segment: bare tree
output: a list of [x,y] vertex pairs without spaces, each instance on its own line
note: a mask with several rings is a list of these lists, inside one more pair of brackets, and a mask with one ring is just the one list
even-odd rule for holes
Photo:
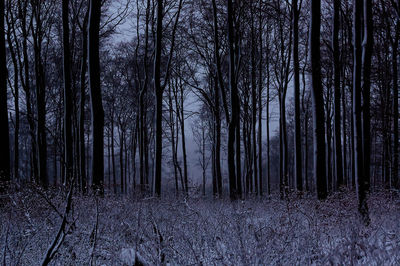
[[[0,145],[5,148],[0,154],[0,183],[6,182],[10,180],[10,158],[9,135],[8,117],[7,104],[7,76],[6,59],[5,36],[5,29],[4,25],[5,11],[5,5],[4,0],[0,0],[0,55],[1,73],[4,73],[0,77],[0,137]],[[0,184],[0,191],[4,190],[3,189],[3,184]]]
[[64,167],[66,182],[70,182],[72,177],[73,162],[72,131],[72,102],[71,79],[71,72],[69,34],[69,0],[64,0],[66,1],[62,1],[62,10],[63,32],[63,63],[64,85],[64,145],[65,167]]
[[299,15],[300,11],[298,5],[298,0],[293,0],[291,8],[292,8],[293,32],[293,55],[294,77],[294,90],[295,112],[295,160],[295,171],[297,190],[302,191],[303,190],[302,169],[301,146],[301,141],[300,110],[300,78],[299,55],[299,35]]
[[100,71],[99,48],[99,34],[101,11],[101,1],[90,0],[89,12],[88,35],[88,59],[89,81],[91,105],[92,137],[93,142],[92,147],[92,178],[93,188],[103,191],[104,173],[104,160],[103,156],[104,152],[104,142],[103,138],[104,132],[104,115],[100,83]]
[[312,75],[312,88],[313,110],[313,122],[314,144],[314,152],[313,156],[314,160],[314,175],[317,182],[317,191],[319,199],[325,199],[327,196],[327,189],[325,151],[325,142],[324,135],[325,131],[324,122],[325,120],[323,98],[323,90],[321,80],[321,66],[320,43],[321,8],[321,0],[311,0],[311,15],[310,38],[310,55]]

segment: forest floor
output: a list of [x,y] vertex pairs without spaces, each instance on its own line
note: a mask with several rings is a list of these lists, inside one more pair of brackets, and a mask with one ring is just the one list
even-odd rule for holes
[[[142,262],[153,265],[165,264],[176,265],[247,265],[252,264],[291,265],[319,265],[323,264],[366,265],[400,265],[400,198],[388,192],[372,193],[369,199],[371,224],[367,227],[360,224],[357,212],[356,194],[352,192],[334,194],[327,200],[321,203],[311,196],[295,197],[286,202],[275,198],[261,200],[251,199],[235,202],[223,199],[214,200],[201,198],[137,199],[126,197],[106,196],[102,198],[74,195],[73,200],[73,210],[68,219],[68,232],[51,264],[56,265],[133,265],[135,254]],[[1,200],[7,202],[0,208],[0,252],[2,265],[38,265],[42,260],[47,249],[52,242],[59,228],[65,207],[65,192],[54,190],[38,193],[37,189],[31,188],[9,194]]]

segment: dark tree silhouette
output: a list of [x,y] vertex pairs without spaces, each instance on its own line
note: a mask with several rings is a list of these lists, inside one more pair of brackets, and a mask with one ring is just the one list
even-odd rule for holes
[[101,9],[101,1],[90,0],[89,13],[88,36],[88,59],[89,81],[91,108],[92,137],[93,141],[92,148],[92,178],[93,188],[102,191],[103,189],[104,175],[104,160],[103,156],[104,152],[104,142],[103,138],[104,132],[104,114],[102,102],[102,97],[100,83],[100,70],[99,47],[99,37]]
[[313,125],[314,147],[314,152],[313,156],[314,160],[314,175],[317,182],[317,193],[319,199],[325,199],[327,196],[327,182],[326,178],[327,174],[326,170],[325,136],[324,138],[325,130],[325,125],[324,127],[325,119],[324,111],[323,90],[321,80],[321,66],[320,43],[321,6],[321,0],[311,0],[311,7],[310,48],[310,54],[312,77],[312,88],[313,110]]
[[[5,38],[5,29],[4,25],[5,9],[4,0],[0,0],[0,69],[1,74],[0,77],[0,145],[2,148],[2,152],[0,152],[0,183],[6,182],[10,180],[10,158],[9,135],[8,115],[7,100],[7,72]],[[3,185],[5,184],[0,184],[0,191],[3,190]]]

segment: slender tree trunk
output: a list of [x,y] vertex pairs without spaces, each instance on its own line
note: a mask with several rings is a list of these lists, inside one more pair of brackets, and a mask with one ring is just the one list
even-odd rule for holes
[[[5,9],[4,0],[0,0],[0,66],[1,70],[0,81],[0,140],[0,146],[5,148],[0,153],[0,183],[6,182],[10,181],[10,163],[9,130],[8,120],[7,97],[7,79],[6,72],[7,74],[6,61],[5,32],[4,20],[5,14]],[[0,193],[4,190],[3,184],[0,184]]]
[[[221,66],[219,52],[218,24],[217,23],[217,14],[216,1],[212,0],[213,10],[214,37],[214,51],[217,70],[215,82],[215,108],[216,136],[215,157],[215,161],[216,173],[218,192],[219,196],[222,196],[222,185],[221,162],[220,156],[221,142],[221,125],[220,106],[220,102],[219,97],[221,92],[223,98],[223,102],[226,103],[224,96],[225,95],[224,90],[224,84],[222,79]],[[229,118],[227,111],[227,108],[225,108],[227,122]]]
[[87,189],[86,167],[85,144],[85,131],[84,127],[85,117],[85,109],[86,83],[87,61],[87,52],[88,47],[87,40],[88,42],[87,32],[87,28],[89,12],[89,7],[86,13],[83,24],[82,31],[82,59],[80,77],[80,87],[79,118],[79,136],[80,170],[81,184],[83,193],[86,193]]
[[41,184],[44,188],[48,188],[47,161],[47,141],[45,125],[46,124],[46,120],[45,81],[43,65],[42,60],[42,54],[41,54],[43,38],[41,16],[41,3],[35,3],[33,7],[33,11],[36,22],[36,26],[31,28],[32,29],[34,52],[35,67],[36,97],[36,117],[37,121],[36,130],[36,135],[38,167],[38,176]]
[[317,182],[317,193],[319,199],[325,199],[327,196],[327,189],[325,151],[324,131],[325,133],[324,123],[325,117],[323,103],[323,91],[321,79],[321,70],[320,47],[320,36],[321,14],[321,0],[311,0],[311,12],[310,43],[312,78],[313,119],[314,141],[314,175]]
[[258,159],[259,181],[259,193],[261,197],[263,194],[263,180],[262,157],[262,97],[263,77],[262,73],[263,69],[263,46],[262,35],[263,31],[262,26],[262,16],[261,11],[262,1],[259,1],[259,7],[260,11],[259,20],[259,43],[260,47],[259,56],[260,57],[259,62],[259,68],[258,101]]
[[348,183],[348,176],[347,171],[348,167],[347,156],[347,150],[346,152],[347,146],[347,140],[346,119],[346,112],[347,114],[346,107],[346,102],[345,97],[346,99],[345,91],[346,85],[345,87],[344,76],[343,74],[343,79],[342,90],[341,99],[343,111],[342,114],[343,114],[342,123],[342,134],[343,138],[342,153],[343,154],[342,159],[343,159],[342,163],[343,169],[342,171],[343,183],[342,185],[347,185]]
[[[20,56],[18,41],[16,37],[14,25],[15,23],[13,16],[10,11],[7,12],[11,14],[6,15],[7,27],[7,40],[12,61],[14,70],[14,102],[15,114],[14,137],[14,155],[13,176],[15,181],[19,181],[19,137],[20,121],[19,98],[19,70],[17,56]],[[15,48],[14,48],[11,37],[13,31],[14,36],[15,40]]]
[[28,5],[28,1],[25,1],[23,7],[20,3],[19,13],[22,14],[21,25],[22,35],[23,37],[22,42],[23,64],[24,71],[20,73],[23,84],[23,89],[25,93],[26,102],[27,118],[29,127],[29,131],[31,143],[31,165],[33,175],[32,176],[34,181],[38,183],[38,174],[37,149],[35,133],[35,123],[33,115],[32,104],[30,80],[29,72],[30,72],[29,66],[28,45],[28,28],[26,24],[28,19],[27,15]]
[[302,169],[301,146],[301,137],[300,114],[300,79],[299,74],[300,70],[299,65],[299,47],[298,49],[299,41],[299,24],[298,26],[299,17],[298,0],[292,0],[293,24],[293,55],[294,77],[294,90],[295,112],[295,137],[294,141],[295,145],[295,171],[297,190],[302,191],[303,190]]
[[[266,59],[267,79],[267,86],[266,91],[267,89],[266,106],[266,131],[267,151],[267,191],[268,195],[271,195],[271,185],[270,178],[271,180],[270,171],[270,137],[269,112],[270,91],[270,83],[269,62],[269,54],[267,51]],[[267,43],[267,50],[268,48],[268,41]]]
[[185,189],[185,193],[188,194],[188,177],[187,160],[186,147],[185,128],[184,106],[184,99],[183,84],[179,84],[180,90],[180,116],[181,130],[182,146],[182,150],[184,169],[184,173]]
[[113,186],[114,194],[117,194],[116,174],[115,161],[115,157],[114,132],[114,123],[113,114],[111,114],[111,123],[110,127],[111,137],[111,158],[112,164]]
[[[362,50],[362,63],[363,77],[361,85],[362,90],[363,102],[362,110],[363,118],[363,133],[362,137],[364,157],[363,156],[364,162],[363,166],[364,168],[364,181],[364,187],[367,193],[369,192],[370,180],[370,172],[371,152],[370,121],[370,90],[371,84],[370,80],[371,72],[371,64],[373,44],[373,32],[372,9],[372,0],[364,0],[364,6],[363,10],[364,16],[363,22],[364,24],[364,28]],[[396,110],[398,111],[398,107]],[[396,160],[396,154],[395,157]]]
[[[234,37],[233,18],[233,7],[232,0],[227,0],[228,18],[228,36],[229,58],[229,83],[231,98],[231,118],[229,122],[228,135],[228,162],[229,180],[230,196],[232,200],[236,200],[238,195],[237,186],[238,182],[237,177],[237,169],[235,165],[235,147],[236,128],[238,125],[238,119],[239,121],[238,112],[239,107],[238,104],[238,99],[235,74],[235,56],[234,45],[235,41]],[[236,142],[240,142],[240,138],[236,140]],[[237,163],[238,159],[237,157],[236,161]]]
[[[124,155],[123,157],[124,151],[124,132],[120,125],[120,130],[119,134],[120,136],[119,147],[120,171],[120,178],[121,194],[125,193],[124,192]],[[126,184],[125,185],[126,187]]]
[[92,180],[94,189],[99,189],[101,193],[103,193],[104,171],[104,160],[103,156],[104,150],[104,142],[103,138],[104,132],[104,112],[102,102],[102,97],[100,83],[100,70],[99,47],[99,36],[101,12],[101,1],[90,0],[89,22],[88,33],[88,59],[89,81],[91,105],[92,133],[93,144],[92,147]]
[[107,138],[107,153],[108,171],[108,187],[110,191],[111,189],[111,142],[110,131],[108,131]]
[[206,139],[205,134],[205,130],[206,129],[202,128],[202,170],[203,188],[203,196],[205,196],[206,190],[206,161],[205,154],[206,150],[205,143]]
[[155,156],[154,179],[154,194],[159,197],[161,196],[161,186],[162,164],[162,107],[163,103],[162,100],[163,92],[160,79],[161,65],[162,35],[163,37],[162,29],[163,7],[163,0],[157,0],[157,15],[156,38],[155,50],[154,71],[154,77],[155,99]]
[[139,98],[139,135],[138,133],[139,141],[139,172],[140,178],[139,182],[141,191],[144,191],[148,178],[148,167],[146,154],[147,146],[148,148],[147,137],[146,107],[144,102],[148,87],[148,65],[147,61],[148,57],[148,40],[149,32],[150,10],[150,0],[147,0],[145,20],[145,39],[144,62],[144,68],[145,76],[144,83],[140,91]]
[[251,84],[251,96],[252,100],[251,105],[252,105],[251,109],[252,111],[251,118],[251,131],[252,135],[251,136],[252,142],[251,146],[252,156],[251,154],[253,166],[252,164],[253,171],[252,169],[253,174],[252,178],[254,181],[254,186],[255,194],[258,195],[258,171],[257,167],[258,159],[257,161],[256,127],[257,104],[256,93],[257,90],[256,85],[256,63],[255,59],[256,47],[256,40],[254,24],[254,13],[253,4],[251,4]]
[[398,24],[396,28],[396,37],[393,43],[392,47],[392,51],[393,55],[392,54],[393,88],[393,169],[393,174],[392,172],[394,187],[399,190],[399,175],[398,171],[399,157],[399,144],[398,146],[399,138],[399,125],[398,121],[399,117],[398,90],[398,50],[399,34],[400,24]]
[[334,88],[334,141],[335,171],[335,175],[337,183],[337,188],[341,187],[344,183],[343,182],[343,165],[342,160],[341,129],[341,121],[340,102],[341,98],[340,77],[340,61],[339,38],[339,17],[341,4],[341,0],[335,0],[334,3],[333,28],[332,44],[333,50]]
[[69,39],[69,0],[62,0],[62,11],[63,33],[63,58],[64,92],[64,151],[65,163],[64,170],[67,183],[71,182],[73,173],[73,157],[72,128],[72,101],[71,78],[70,48]]
[[362,16],[363,4],[362,0],[354,0],[353,8],[354,10],[353,18],[354,54],[353,86],[353,96],[354,138],[355,160],[355,174],[359,204],[359,211],[361,214],[365,223],[369,224],[368,209],[366,203],[366,191],[364,175],[365,173],[363,151],[363,136],[361,102],[361,93],[362,63],[364,63],[362,60],[361,46],[362,26]]

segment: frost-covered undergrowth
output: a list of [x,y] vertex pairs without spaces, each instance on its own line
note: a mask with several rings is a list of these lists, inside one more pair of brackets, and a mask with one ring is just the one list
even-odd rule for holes
[[[186,199],[144,199],[140,200],[123,197],[110,197],[98,198],[97,211],[95,197],[75,195],[73,199],[73,213],[69,216],[67,228],[71,228],[51,263],[55,265],[87,265],[91,262],[96,265],[132,265],[137,253],[140,261],[150,264],[188,265],[193,264],[213,265],[274,264],[284,265],[339,264],[400,265],[400,199],[396,196],[390,196],[386,193],[373,193],[369,200],[371,224],[368,228],[359,223],[354,192],[335,194],[323,203],[312,198],[292,199],[288,202],[276,199],[239,201],[233,203],[228,200],[217,200],[197,198]],[[0,220],[0,254],[6,265],[36,265],[41,262],[59,227],[65,204],[62,192],[50,191],[44,196],[30,190],[9,194],[6,206],[1,207]]]

